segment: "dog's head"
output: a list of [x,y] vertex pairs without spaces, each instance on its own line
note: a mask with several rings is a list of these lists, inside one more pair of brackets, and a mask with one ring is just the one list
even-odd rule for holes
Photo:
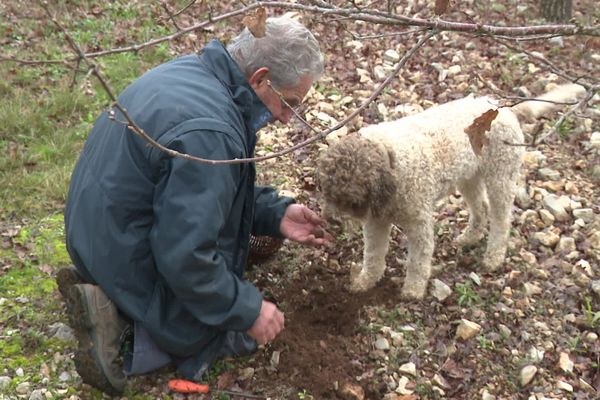
[[369,213],[376,217],[381,216],[390,200],[397,190],[397,183],[394,178],[393,171],[395,161],[393,155],[382,145],[356,135],[349,135],[332,144],[319,159],[317,165],[317,177],[318,187],[322,194],[325,202],[322,213],[326,216],[330,214],[340,214],[363,220]]

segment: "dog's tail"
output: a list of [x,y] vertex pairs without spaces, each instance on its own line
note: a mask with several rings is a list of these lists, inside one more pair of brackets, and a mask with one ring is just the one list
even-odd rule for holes
[[531,121],[547,114],[563,105],[559,103],[575,102],[581,99],[586,92],[584,88],[580,85],[571,83],[558,86],[546,93],[536,98],[538,100],[529,100],[518,104],[512,107],[512,109],[518,116],[521,121]]

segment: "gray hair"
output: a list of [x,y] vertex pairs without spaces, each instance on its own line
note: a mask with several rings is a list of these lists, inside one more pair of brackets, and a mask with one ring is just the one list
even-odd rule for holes
[[293,19],[285,17],[271,17],[266,20],[266,36],[257,38],[246,28],[227,45],[227,50],[247,78],[261,67],[268,67],[270,72],[269,78],[275,87],[279,88],[295,86],[303,76],[311,76],[314,81],[318,80],[323,72],[324,57],[320,51],[318,42],[310,31],[300,23]]

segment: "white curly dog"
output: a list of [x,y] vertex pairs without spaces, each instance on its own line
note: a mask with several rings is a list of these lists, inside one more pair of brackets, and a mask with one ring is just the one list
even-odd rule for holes
[[[511,221],[511,211],[522,160],[524,139],[518,117],[536,118],[556,107],[554,103],[533,101],[523,102],[511,108],[501,108],[486,135],[489,142],[484,145],[480,155],[476,155],[464,130],[473,123],[474,119],[497,106],[493,99],[468,97],[428,109],[423,112],[396,120],[362,128],[357,135],[348,135],[330,146],[319,159],[317,169],[319,187],[324,201],[323,215],[345,215],[361,221],[363,225],[364,247],[362,269],[351,278],[351,290],[363,291],[373,287],[383,277],[392,223],[398,225],[407,236],[408,246],[407,270],[402,292],[404,297],[420,299],[424,296],[431,273],[431,264],[434,247],[434,223],[432,215],[436,201],[451,191],[458,189],[466,202],[470,215],[468,227],[457,239],[458,245],[474,244],[482,239],[490,225],[483,265],[492,271],[504,262]],[[583,87],[569,83],[558,87],[539,98],[557,102],[571,101],[582,95]]]

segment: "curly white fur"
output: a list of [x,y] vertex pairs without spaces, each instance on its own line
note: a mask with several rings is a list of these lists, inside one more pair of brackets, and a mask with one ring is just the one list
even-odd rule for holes
[[[319,161],[319,180],[326,207],[358,218],[363,222],[364,250],[362,269],[352,279],[352,290],[361,291],[372,287],[383,277],[392,223],[402,228],[408,239],[407,273],[402,292],[405,297],[421,299],[424,295],[431,272],[431,263],[434,246],[434,222],[432,216],[435,202],[450,191],[457,188],[465,199],[470,215],[468,228],[456,239],[459,245],[473,244],[483,238],[489,225],[489,232],[483,264],[489,270],[495,269],[504,261],[509,233],[511,210],[524,149],[521,145],[524,140],[517,115],[537,116],[554,108],[553,104],[526,102],[512,108],[501,108],[487,135],[489,141],[479,156],[475,154],[464,129],[485,112],[496,107],[494,100],[489,98],[466,98],[431,108],[423,112],[391,122],[385,122],[360,129],[360,138],[350,136],[331,146]],[[569,100],[581,94],[582,88],[576,85],[565,85],[545,96],[548,100],[561,101]],[[391,179],[388,183],[382,175],[389,172]],[[359,174],[368,176],[367,180],[361,180]],[[350,145],[353,140],[362,142]]]

